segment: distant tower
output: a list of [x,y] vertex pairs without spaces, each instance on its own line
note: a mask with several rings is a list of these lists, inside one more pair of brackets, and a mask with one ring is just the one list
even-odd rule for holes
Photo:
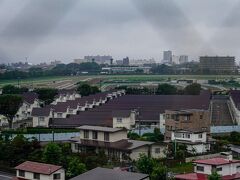
[[111,58],[110,61],[110,65],[113,65],[113,58]]
[[129,66],[129,58],[127,57],[125,58],[123,58],[123,65],[125,66]]
[[169,51],[164,51],[163,54],[163,62],[172,64],[172,51],[168,50]]

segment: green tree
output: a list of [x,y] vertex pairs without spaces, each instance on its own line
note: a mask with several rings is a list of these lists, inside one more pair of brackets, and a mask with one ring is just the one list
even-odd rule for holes
[[155,160],[146,156],[145,154],[140,154],[140,156],[136,163],[136,165],[138,169],[141,173],[150,174],[152,173],[153,169],[156,164]]
[[163,84],[159,84],[157,90],[157,92],[155,93],[162,95],[168,95],[177,94],[177,88],[175,86],[165,83]]
[[0,114],[4,115],[7,119],[9,124],[9,127],[12,128],[12,123],[13,119],[17,112],[19,108],[22,103],[22,98],[20,96],[16,95],[1,95],[0,98]]
[[66,174],[68,178],[71,178],[79,175],[87,171],[86,166],[85,164],[80,161],[77,157],[73,157],[73,159],[72,157],[68,165],[67,172]]
[[83,84],[79,85],[77,89],[78,93],[82,95],[83,96],[87,96],[91,94],[94,94],[100,92],[100,91],[97,86],[91,86],[87,84]]
[[184,88],[184,90],[185,94],[190,95],[199,95],[201,90],[201,85],[197,83],[193,83],[189,85]]
[[158,166],[154,166],[152,173],[150,174],[151,180],[166,180],[167,178],[167,170],[166,166],[162,165],[156,165]]
[[12,85],[5,85],[4,87],[3,85],[2,92],[4,94],[22,94],[23,92],[27,92],[28,90],[28,89],[24,87],[20,88],[17,87]]
[[127,135],[129,139],[136,140],[140,138],[140,137],[137,133],[133,132],[128,132],[128,135]]
[[57,89],[49,88],[39,88],[41,89],[36,89],[35,92],[39,95],[39,99],[45,102],[45,104],[51,104],[49,103],[53,102],[54,99],[57,94]]
[[43,152],[43,157],[42,157],[44,162],[52,164],[60,164],[62,159],[62,150],[58,144],[54,143],[50,143],[46,145]]
[[214,172],[210,175],[208,176],[208,180],[221,180],[222,179],[220,175],[215,171],[216,172]]

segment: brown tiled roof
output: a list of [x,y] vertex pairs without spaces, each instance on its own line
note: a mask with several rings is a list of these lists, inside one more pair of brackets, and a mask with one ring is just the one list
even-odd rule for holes
[[19,170],[23,170],[24,171],[37,173],[49,175],[53,173],[62,168],[63,167],[55,165],[49,164],[41,163],[29,161],[27,161],[15,167],[15,169]]
[[78,176],[71,179],[72,180],[109,180],[139,180],[148,179],[149,176],[146,174],[137,173],[129,172],[125,171],[117,170],[110,169],[97,167],[97,168],[91,170]]

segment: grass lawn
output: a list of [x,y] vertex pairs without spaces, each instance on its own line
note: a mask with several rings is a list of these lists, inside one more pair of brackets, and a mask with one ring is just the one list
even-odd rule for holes
[[186,173],[190,173],[194,171],[193,167],[194,169],[194,167],[192,163],[180,163],[182,164],[177,164],[175,167],[169,168],[169,172],[170,171],[177,174]]
[[[141,82],[154,81],[158,82],[159,81],[163,81],[169,79],[173,80],[182,79],[200,79],[207,80],[211,79],[215,80],[224,79],[229,79],[232,77],[236,78],[240,76],[224,75],[85,75],[83,76],[52,76],[35,78],[21,79],[20,78],[20,83],[23,85],[30,85],[34,84],[35,85],[39,84],[52,82],[54,81],[71,80],[75,82],[86,79],[93,78],[101,78],[108,83],[112,83],[115,81],[120,81],[137,82]],[[18,78],[11,80],[0,80],[0,87],[9,84],[17,85],[18,83]]]

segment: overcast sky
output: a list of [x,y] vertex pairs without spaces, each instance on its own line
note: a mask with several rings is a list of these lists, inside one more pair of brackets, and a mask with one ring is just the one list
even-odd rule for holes
[[0,0],[0,62],[11,62],[23,60],[27,57],[29,62],[35,63],[58,59],[64,62],[69,62],[75,58],[81,58],[85,55],[112,55],[114,59],[121,59],[127,55],[132,59],[154,58],[159,62],[162,58],[162,51],[167,50],[172,50],[175,55],[187,54],[192,58],[196,59],[201,55],[234,55],[238,60],[240,56],[240,0],[134,0]]

